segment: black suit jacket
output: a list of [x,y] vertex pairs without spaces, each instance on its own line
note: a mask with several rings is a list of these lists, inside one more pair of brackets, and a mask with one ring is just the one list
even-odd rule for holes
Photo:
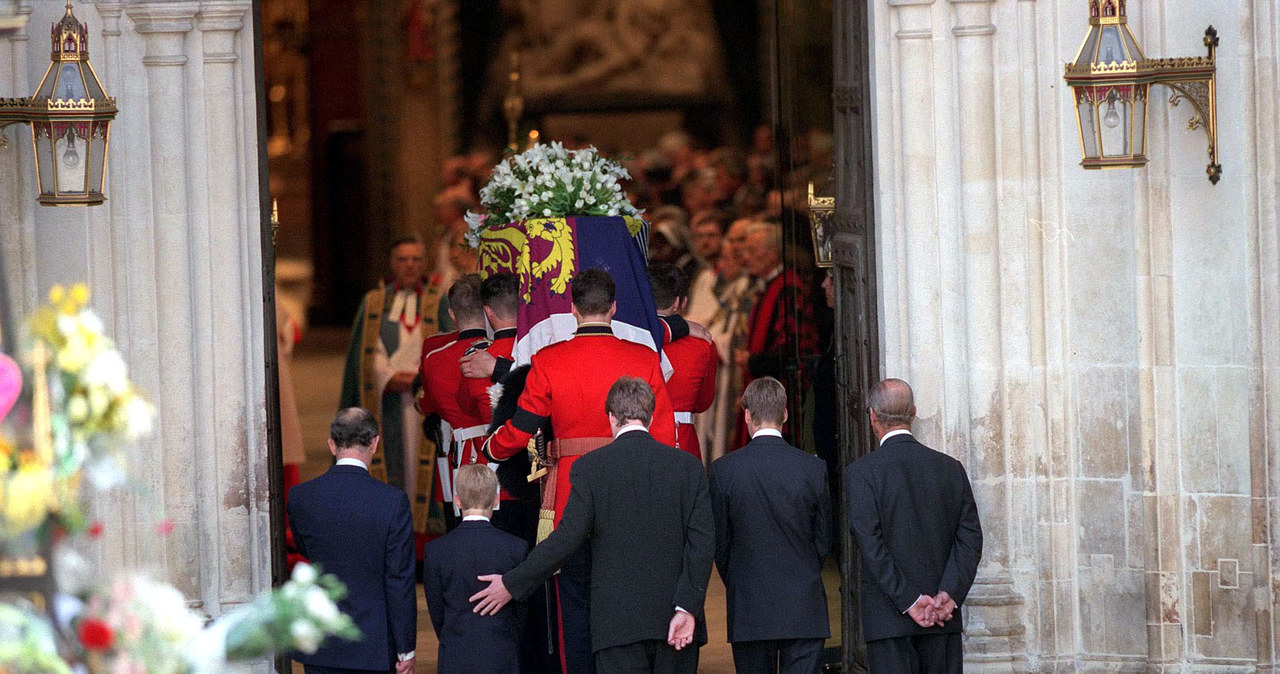
[[291,489],[286,510],[299,552],[328,573],[336,575],[348,588],[348,596],[338,602],[339,609],[351,616],[364,638],[357,643],[331,638],[313,655],[293,654],[294,659],[305,664],[333,668],[390,670],[396,662],[396,654],[416,651],[417,611],[414,577],[414,542],[409,500],[403,491],[376,480],[362,467],[336,465],[323,475]]
[[964,601],[973,582],[982,551],[982,532],[969,480],[963,466],[956,460],[921,444],[908,434],[891,437],[878,449],[848,466],[846,484],[850,522],[863,559],[861,605],[864,639],[869,640],[936,633],[953,633],[963,631],[961,612],[957,610],[952,620],[940,627],[921,628],[905,612],[921,594],[932,595],[945,590],[960,606]]
[[713,463],[710,473],[710,492],[716,527],[716,563],[726,587],[728,641],[733,642],[760,640],[826,638],[830,636],[825,590],[820,573],[831,546],[831,504],[824,461],[789,445],[780,437],[762,436]]
[[523,606],[513,605],[493,616],[482,616],[473,612],[469,597],[483,589],[487,584],[478,580],[479,575],[506,573],[524,559],[528,546],[524,540],[499,530],[486,521],[463,521],[451,532],[425,545],[423,585],[429,611],[439,642],[437,671],[441,674],[484,672],[496,674],[519,672],[520,633],[523,623]]
[[527,597],[583,544],[590,540],[592,562],[590,620],[593,651],[654,639],[665,640],[676,605],[688,611],[696,617],[695,642],[707,642],[703,606],[714,553],[714,528],[703,465],[691,455],[654,440],[648,433],[633,431],[577,459],[571,469],[571,492],[558,529],[531,551],[525,562],[503,576],[506,587],[517,598]]

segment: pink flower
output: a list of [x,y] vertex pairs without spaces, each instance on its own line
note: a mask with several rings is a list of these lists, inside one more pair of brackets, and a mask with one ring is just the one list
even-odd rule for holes
[[170,535],[174,529],[174,525],[171,520],[165,519],[158,523],[157,527],[157,531],[162,537],[166,537]]

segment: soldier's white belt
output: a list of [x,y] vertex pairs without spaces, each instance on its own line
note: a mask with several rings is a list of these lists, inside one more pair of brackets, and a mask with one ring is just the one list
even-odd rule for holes
[[675,412],[674,414],[676,424],[693,424],[693,412]]
[[483,424],[470,427],[452,430],[452,435],[453,441],[460,444],[468,440],[484,436],[487,429]]

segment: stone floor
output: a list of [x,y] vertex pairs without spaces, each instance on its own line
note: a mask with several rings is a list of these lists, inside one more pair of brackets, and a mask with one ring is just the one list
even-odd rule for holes
[[[296,350],[293,371],[308,462],[301,467],[301,480],[311,479],[328,469],[330,460],[326,442],[329,424],[337,407],[343,361],[348,337],[347,330],[330,328],[310,329]],[[731,652],[726,640],[725,623],[725,590],[717,574],[713,572],[708,590],[706,613],[709,629],[709,643],[702,649],[699,671],[706,674],[727,674],[733,672]],[[416,672],[435,672],[436,639],[427,616],[424,596],[418,593],[420,614]],[[828,641],[828,646],[837,646],[839,642],[839,576],[834,564],[829,564],[823,575],[828,589],[829,615],[832,619],[832,634],[837,636]],[[294,672],[301,674],[303,668],[295,663]]]

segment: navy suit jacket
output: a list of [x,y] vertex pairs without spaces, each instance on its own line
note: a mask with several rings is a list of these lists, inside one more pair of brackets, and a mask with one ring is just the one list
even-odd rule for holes
[[349,594],[337,604],[341,610],[351,616],[364,638],[357,643],[331,638],[313,655],[293,654],[295,661],[321,667],[388,671],[394,667],[397,654],[416,651],[417,609],[414,581],[414,541],[409,501],[405,492],[377,480],[361,467],[335,465],[325,474],[291,489],[287,509],[294,540],[301,554],[344,582]]
[[482,672],[493,674],[519,674],[520,631],[524,622],[523,607],[516,602],[494,616],[484,616],[474,613],[469,597],[488,586],[477,579],[479,575],[504,574],[523,560],[528,548],[526,541],[497,529],[486,521],[463,521],[451,532],[427,544],[424,550],[424,571],[423,584],[429,612],[439,641],[438,674],[466,674]]
[[756,438],[742,448],[715,461],[710,468],[710,493],[716,525],[716,564],[726,587],[728,641],[733,642],[762,640],[827,638],[831,635],[821,571],[832,544],[832,509],[824,461],[789,445],[784,439],[767,435]]
[[956,603],[962,606],[974,581],[982,550],[982,530],[969,479],[960,461],[921,444],[908,434],[888,438],[880,448],[852,463],[846,470],[847,501],[851,527],[863,559],[860,594],[863,632],[865,641],[941,633],[957,633],[963,630],[962,612],[957,610],[949,623],[924,629],[905,614],[921,594],[932,595],[945,590]]

